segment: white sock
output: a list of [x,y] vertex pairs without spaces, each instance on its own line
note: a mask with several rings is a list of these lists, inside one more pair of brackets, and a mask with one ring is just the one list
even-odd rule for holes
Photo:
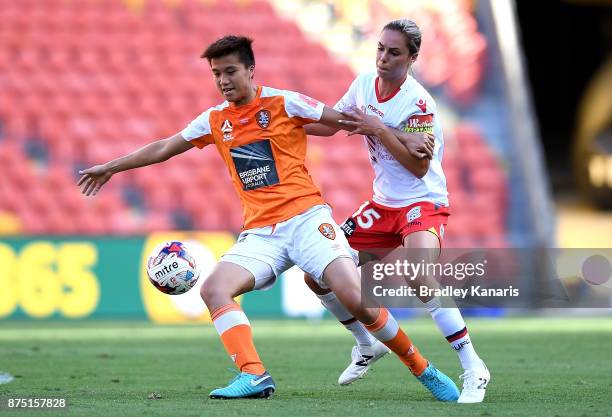
[[464,370],[471,369],[481,366],[481,361],[473,346],[464,321],[458,308],[457,307],[447,308],[442,308],[440,299],[436,297],[429,301],[424,303],[427,310],[443,335],[457,353],[462,366]]
[[362,323],[355,319],[353,315],[343,306],[332,291],[323,295],[316,295],[321,301],[322,305],[340,321],[345,327],[348,330],[352,333],[358,346],[368,347],[375,343],[376,339],[366,330]]

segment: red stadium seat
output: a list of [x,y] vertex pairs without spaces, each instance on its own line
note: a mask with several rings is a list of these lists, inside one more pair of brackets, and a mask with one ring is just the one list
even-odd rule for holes
[[48,227],[40,213],[36,211],[32,210],[25,210],[18,213],[20,219],[26,233],[31,234],[43,234],[48,233]]
[[[242,211],[230,183],[225,165],[212,148],[193,150],[166,164],[119,175],[93,200],[80,195],[74,183],[72,167],[103,162],[135,149],[148,141],[174,134],[208,107],[222,101],[211,80],[208,64],[198,57],[208,42],[232,31],[254,36],[257,59],[256,80],[262,84],[304,92],[333,106],[355,76],[346,65],[334,61],[326,49],[306,37],[295,24],[277,16],[270,2],[261,0],[203,2],[199,0],[146,0],[142,10],[132,10],[124,1],[0,0],[0,38],[4,47],[0,57],[0,113],[6,134],[15,141],[0,141],[0,171],[10,173],[11,183],[0,183],[0,195],[18,203],[3,205],[17,211],[28,233],[140,233],[173,227],[171,213],[178,206],[185,210],[199,229],[239,231]],[[448,184],[454,209],[449,230],[463,229],[457,241],[480,239],[485,228],[503,231],[502,217],[486,214],[496,210],[501,213],[507,197],[506,179],[497,159],[478,130],[467,123],[457,126],[457,148],[451,161],[451,145],[446,157]],[[370,197],[372,172],[362,140],[338,135],[311,148],[310,167],[327,200],[335,206],[334,214],[339,221],[353,212],[362,200]],[[468,36],[459,53],[471,59],[470,67],[456,72],[447,64],[453,52],[447,44],[447,33],[475,23],[461,16],[435,23],[432,35],[436,53],[419,57],[427,60],[429,82],[447,82],[455,95],[474,93],[481,77],[483,38]],[[43,143],[49,148],[50,167],[32,168],[19,144],[32,132],[33,120],[37,120]],[[142,192],[145,206],[141,214],[127,207],[120,193],[123,186],[134,187]],[[494,204],[486,210],[466,206],[479,194]],[[471,227],[480,220],[475,216],[485,216],[481,226]],[[423,17],[434,18],[428,11]]]
[[81,233],[89,235],[100,235],[106,233],[110,230],[106,223],[106,219],[99,216],[90,210],[85,210],[77,214],[74,220],[77,225],[77,228],[80,234]]
[[172,195],[171,191],[166,187],[156,186],[149,188],[145,194],[146,196],[146,203],[150,212],[160,211],[158,212],[169,212],[177,203],[176,197]]
[[141,230],[145,232],[157,232],[162,231],[169,230],[173,229],[173,225],[169,217],[168,213],[152,213],[146,217],[146,221],[141,225]]

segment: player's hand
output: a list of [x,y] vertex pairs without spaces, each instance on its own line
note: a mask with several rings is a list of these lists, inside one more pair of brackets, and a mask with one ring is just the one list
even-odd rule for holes
[[356,134],[360,134],[368,136],[377,136],[383,130],[387,128],[385,124],[377,116],[367,115],[358,108],[353,108],[351,112],[342,112],[343,116],[347,119],[338,121],[347,127],[347,130],[353,129],[348,134],[349,137]]
[[97,194],[101,188],[112,176],[113,172],[104,165],[97,165],[87,169],[79,171],[81,177],[76,185],[82,187],[82,194],[88,196]]
[[426,158],[430,160],[432,159],[435,146],[435,138],[433,134],[428,132],[419,132],[417,133],[404,133],[397,137],[402,144],[406,147],[412,156],[418,159],[422,159]]

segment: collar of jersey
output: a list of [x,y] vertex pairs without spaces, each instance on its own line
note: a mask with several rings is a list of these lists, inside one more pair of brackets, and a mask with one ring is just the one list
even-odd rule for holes
[[407,74],[405,79],[396,90],[391,93],[391,94],[384,98],[380,97],[378,86],[379,77],[377,76],[376,75],[375,82],[375,93],[377,100],[378,103],[382,103],[386,102],[390,100],[398,94],[400,90],[404,87],[411,77]]

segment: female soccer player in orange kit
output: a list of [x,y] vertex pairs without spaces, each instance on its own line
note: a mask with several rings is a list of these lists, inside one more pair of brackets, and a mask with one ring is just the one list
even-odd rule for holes
[[425,387],[440,401],[455,401],[459,393],[455,383],[425,360],[386,308],[362,306],[360,280],[349,245],[305,167],[306,135],[303,126],[308,123],[319,122],[337,129],[343,126],[338,122],[344,116],[319,102],[298,93],[254,85],[255,61],[250,38],[227,36],[211,44],[201,57],[208,59],[218,89],[226,101],[205,111],[180,132],[167,139],[156,141],[128,155],[82,171],[79,182],[85,195],[95,194],[116,173],[161,162],[195,147],[215,146],[225,162],[243,207],[244,229],[235,245],[224,255],[201,287],[201,295],[209,310],[224,347],[241,372],[227,387],[212,390],[210,398],[266,398],[275,391],[276,385],[260,359],[253,342],[250,323],[234,298],[241,294],[272,285],[279,274],[295,265],[311,275],[319,287],[332,289],[339,300],[354,317],[362,322],[368,331],[395,353]]

